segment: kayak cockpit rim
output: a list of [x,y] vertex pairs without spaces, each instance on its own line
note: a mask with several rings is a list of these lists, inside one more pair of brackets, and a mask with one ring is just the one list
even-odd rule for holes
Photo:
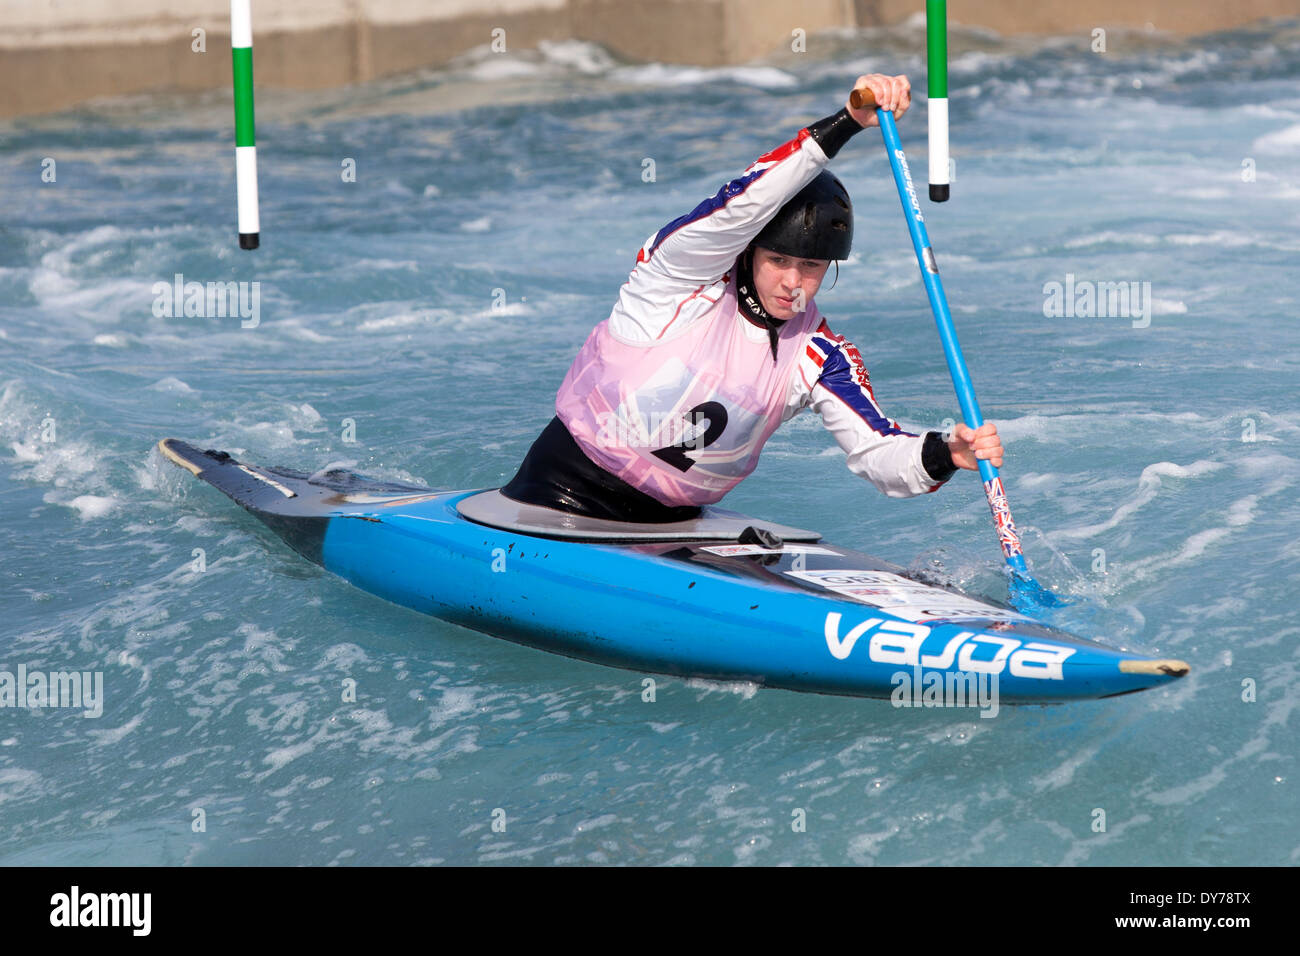
[[544,538],[601,543],[640,543],[706,541],[736,542],[748,528],[762,529],[783,541],[803,543],[821,541],[820,533],[752,518],[733,511],[706,506],[699,518],[688,521],[655,524],[626,522],[581,516],[541,506],[517,502],[503,495],[498,488],[469,495],[457,503],[456,510],[462,518],[490,527]]

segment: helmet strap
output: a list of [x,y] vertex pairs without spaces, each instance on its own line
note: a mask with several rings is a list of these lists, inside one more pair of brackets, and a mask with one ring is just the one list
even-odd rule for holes
[[778,337],[784,321],[771,316],[762,305],[758,295],[753,275],[753,246],[751,245],[741,255],[737,261],[737,299],[741,315],[754,324],[766,329],[768,336],[774,363],[777,361]]

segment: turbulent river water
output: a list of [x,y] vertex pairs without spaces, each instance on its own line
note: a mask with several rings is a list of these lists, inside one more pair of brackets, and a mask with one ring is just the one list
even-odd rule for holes
[[[640,675],[549,655],[406,611],[363,593],[304,561],[242,510],[161,459],[152,447],[164,435],[309,472],[328,465],[445,488],[489,487],[507,479],[553,410],[554,392],[588,331],[607,313],[642,241],[807,123],[835,111],[860,72],[908,72],[919,96],[899,127],[919,179],[925,167],[923,26],[810,37],[807,51],[728,70],[625,63],[585,43],[465,57],[447,68],[329,93],[258,93],[263,248],[237,249],[229,95],[131,97],[0,125],[0,176],[8,211],[0,231],[0,670],[100,672],[103,709],[0,708],[0,863],[1293,864],[1300,860],[1296,791],[1300,389],[1300,27],[1282,22],[1191,39],[1112,33],[1102,54],[1084,37],[1018,39],[954,30],[951,75],[953,201],[924,210],[983,411],[1006,438],[1006,488],[1039,580],[1078,599],[1061,623],[1091,637],[1190,662],[1192,675],[1166,689],[1095,702],[979,713],[662,678],[650,703]],[[1000,555],[977,478],[964,472],[934,496],[891,500],[851,474],[818,418],[806,414],[782,427],[726,506],[795,525],[992,598],[1006,597]],[[877,131],[855,138],[833,164],[856,200],[856,251],[816,300],[834,329],[860,346],[885,413],[920,430],[957,416],[955,400]],[[259,282],[256,316],[170,316],[155,303],[179,273],[188,282]],[[1130,309],[1053,307],[1054,290],[1125,282]]]

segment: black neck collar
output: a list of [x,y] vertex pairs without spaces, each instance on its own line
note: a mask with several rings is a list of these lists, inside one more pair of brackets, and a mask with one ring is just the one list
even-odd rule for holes
[[753,278],[753,252],[752,247],[740,255],[736,263],[737,285],[737,299],[739,312],[748,322],[767,331],[774,362],[777,358],[778,340],[779,332],[785,321],[771,316],[761,304]]

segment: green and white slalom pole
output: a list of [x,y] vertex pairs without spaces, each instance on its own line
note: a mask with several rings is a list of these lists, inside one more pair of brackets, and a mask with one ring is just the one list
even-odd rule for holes
[[251,250],[259,247],[260,234],[256,153],[254,131],[254,113],[252,60],[251,0],[231,0],[231,33],[236,149],[237,205],[239,241],[240,249]]
[[946,202],[950,196],[948,106],[946,0],[926,0],[927,53],[927,70],[929,174],[929,196],[932,202]]

